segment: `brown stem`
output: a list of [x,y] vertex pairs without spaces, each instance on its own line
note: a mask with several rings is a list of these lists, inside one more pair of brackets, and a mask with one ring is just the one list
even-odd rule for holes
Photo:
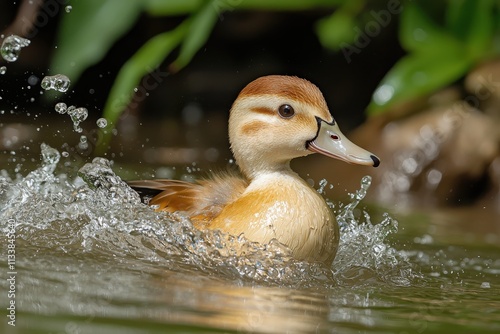
[[25,37],[33,28],[36,19],[40,8],[45,0],[23,0],[20,7],[15,19],[2,33],[5,37],[13,34]]

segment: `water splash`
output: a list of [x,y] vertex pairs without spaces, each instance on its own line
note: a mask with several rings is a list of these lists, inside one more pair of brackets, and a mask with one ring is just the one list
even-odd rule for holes
[[27,47],[30,43],[30,40],[20,37],[16,35],[11,35],[5,38],[0,49],[0,54],[6,61],[11,62],[15,62],[18,58],[23,47]]
[[418,273],[414,272],[408,258],[401,252],[396,250],[387,243],[386,238],[390,235],[398,232],[398,222],[387,213],[382,214],[382,221],[376,224],[371,223],[371,217],[368,212],[356,208],[365,197],[371,184],[371,176],[364,176],[361,180],[361,187],[354,194],[350,194],[351,201],[345,205],[340,204],[336,214],[341,236],[338,251],[333,266],[334,273],[340,281],[346,282],[353,281],[369,281],[373,280],[382,281],[401,286],[408,286],[414,278],[420,277]]
[[77,253],[85,252],[120,258],[125,256],[140,261],[154,262],[156,267],[179,271],[187,267],[211,276],[262,284],[277,284],[281,286],[310,287],[362,284],[366,282],[381,281],[399,285],[409,284],[411,273],[405,271],[407,265],[400,254],[384,242],[385,237],[396,230],[392,220],[387,215],[379,225],[359,224],[352,213],[370,184],[364,182],[361,189],[338,216],[343,231],[338,255],[332,267],[293,260],[287,247],[275,241],[265,245],[251,242],[240,236],[232,236],[216,231],[202,231],[195,229],[189,220],[181,215],[155,211],[141,202],[138,194],[113,172],[111,162],[103,158],[97,158],[80,168],[76,178],[54,173],[61,156],[58,151],[46,145],[42,145],[42,166],[24,177],[10,179],[4,172],[0,177],[0,229],[6,229],[5,223],[12,217],[16,223],[17,237],[34,247],[70,250]]
[[70,116],[73,123],[74,128],[75,132],[81,133],[84,130],[78,125],[82,122],[88,117],[88,111],[86,108],[80,107],[82,108],[77,108],[70,106],[67,110],[67,112]]
[[7,69],[6,66],[1,66],[0,69],[0,75],[4,75],[5,74]]
[[53,173],[55,169],[56,166],[60,160],[60,156],[59,152],[55,149],[44,143],[42,143],[41,146],[41,152],[43,164],[43,168],[47,171],[51,173]]
[[321,179],[323,180],[320,180],[318,184],[319,186],[319,188],[317,190],[318,193],[324,195],[325,193],[325,188],[328,184],[328,181],[325,179]]
[[[82,234],[84,247],[89,250],[98,247],[103,250],[103,243],[106,248],[122,252],[125,245],[117,241],[117,236],[129,246],[127,252],[141,258],[153,259],[162,263],[173,259],[196,266],[205,272],[232,279],[239,279],[257,281],[264,283],[294,284],[319,280],[332,283],[333,279],[330,269],[318,264],[310,264],[293,260],[287,247],[277,242],[272,242],[266,245],[251,242],[242,237],[231,236],[217,231],[201,231],[196,229],[187,218],[177,214],[157,213],[141,203],[139,196],[112,172],[110,162],[103,158],[97,158],[91,163],[87,164],[79,170],[79,175],[89,187],[82,187],[76,196],[85,199],[92,199],[92,212],[87,213],[91,223],[84,226]],[[132,243],[134,249],[129,249]]]
[[74,106],[70,106],[68,107],[65,103],[61,102],[60,102],[55,105],[55,111],[61,114],[65,114],[66,113],[70,116],[73,123],[74,131],[79,133],[83,132],[83,129],[79,126],[81,122],[83,122],[88,116],[88,111],[86,108],[80,107],[82,108],[77,108]]
[[61,92],[65,92],[69,89],[70,83],[70,79],[66,76],[61,74],[57,74],[53,76],[46,76],[42,79],[41,86],[44,90],[55,90]]

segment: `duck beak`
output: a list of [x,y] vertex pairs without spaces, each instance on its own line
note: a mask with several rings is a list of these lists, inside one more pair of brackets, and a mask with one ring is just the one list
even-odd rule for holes
[[334,119],[330,124],[317,116],[318,130],[315,138],[307,142],[306,146],[309,150],[350,163],[371,166],[375,167],[379,166],[380,162],[379,158],[370,152],[369,152],[354,144],[343,135]]

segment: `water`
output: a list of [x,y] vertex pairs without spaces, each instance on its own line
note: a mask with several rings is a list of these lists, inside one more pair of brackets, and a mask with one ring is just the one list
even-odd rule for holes
[[74,106],[68,106],[63,102],[59,102],[54,106],[55,111],[62,115],[67,113],[70,117],[73,123],[73,128],[75,132],[79,133],[83,132],[83,128],[80,127],[80,123],[86,120],[88,116],[88,110],[83,107],[78,108]]
[[88,116],[88,111],[87,109],[83,107],[77,108],[70,106],[67,110],[68,115],[70,116],[73,123],[74,131],[80,133],[84,130],[82,128],[78,125],[85,120]]
[[53,76],[46,76],[42,79],[41,86],[44,90],[55,90],[61,92],[65,92],[69,89],[70,85],[70,79],[66,76],[61,74],[57,74]]
[[[79,166],[78,176],[61,164],[61,153],[45,144],[41,146],[42,164],[24,176],[2,170],[0,180],[0,242],[6,246],[15,234],[15,262],[1,261],[0,269],[4,273],[15,271],[15,298],[8,298],[11,283],[2,279],[0,286],[3,306],[14,299],[16,307],[16,327],[9,326],[5,315],[0,328],[6,333],[162,333],[166,331],[205,332],[212,330],[277,333],[340,332],[344,333],[373,332],[395,333],[494,332],[500,331],[500,265],[498,241],[470,243],[448,238],[448,231],[438,231],[439,226],[420,216],[396,221],[391,214],[358,208],[370,186],[370,177],[363,178],[359,190],[345,203],[332,202],[342,231],[338,254],[331,267],[292,260],[286,247],[277,243],[261,245],[217,232],[202,232],[194,229],[189,220],[179,215],[155,212],[141,203],[139,198],[113,170],[113,163],[103,158],[97,158],[91,163]],[[7,259],[9,247],[2,247],[2,259]],[[328,185],[322,180],[320,192]],[[2,307],[3,314],[8,315],[7,307]]]
[[66,103],[62,102],[60,102],[56,104],[54,110],[55,108],[55,111],[61,114],[65,114],[67,111],[67,107]]
[[2,43],[2,45],[0,49],[0,53],[4,60],[11,62],[15,62],[18,58],[23,47],[27,47],[30,43],[29,39],[25,39],[16,35],[11,35],[6,37]]
[[107,125],[108,124],[106,119],[104,118],[100,118],[96,121],[96,125],[100,128],[105,128]]

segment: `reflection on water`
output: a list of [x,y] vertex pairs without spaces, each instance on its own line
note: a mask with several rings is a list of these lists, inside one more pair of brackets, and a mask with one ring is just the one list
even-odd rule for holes
[[[42,144],[43,165],[24,176],[15,177],[4,171],[0,179],[1,244],[8,244],[9,222],[15,225],[17,324],[15,328],[3,321],[0,328],[7,333],[115,333],[164,332],[168,329],[181,331],[292,332],[302,333],[313,332],[417,332],[500,331],[500,264],[497,245],[446,246],[433,239],[425,229],[429,225],[425,220],[397,222],[387,214],[382,214],[379,221],[357,207],[368,189],[371,179],[364,178],[360,189],[346,205],[333,203],[342,231],[340,249],[332,267],[293,260],[287,248],[277,243],[262,245],[246,241],[243,236],[235,237],[216,232],[202,232],[194,229],[189,221],[181,216],[155,212],[141,203],[139,198],[113,171],[108,161],[100,157],[79,169],[79,177],[57,171],[60,152]],[[2,301],[8,293],[9,282],[1,280]],[[0,266],[3,273],[9,272],[8,261],[1,261]],[[2,247],[2,258],[6,258],[8,248]]]

